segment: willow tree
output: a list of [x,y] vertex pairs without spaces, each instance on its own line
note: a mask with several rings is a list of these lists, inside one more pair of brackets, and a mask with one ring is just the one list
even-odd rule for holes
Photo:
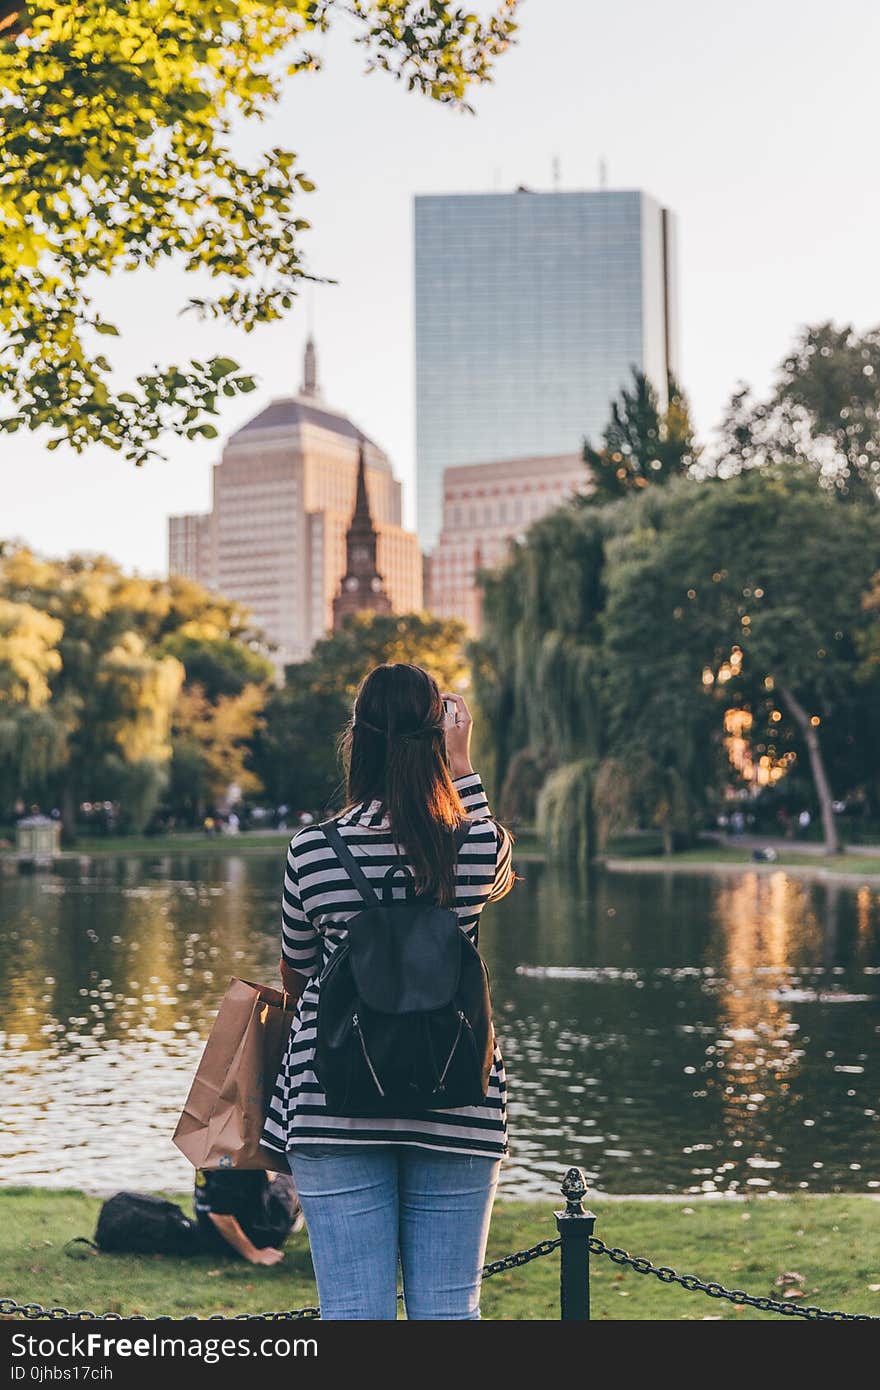
[[0,393],[12,403],[0,429],[48,428],[50,449],[63,442],[80,452],[97,442],[141,464],[155,453],[161,433],[213,437],[220,399],[253,389],[254,380],[227,357],[157,364],[128,383],[118,377],[101,348],[120,328],[96,309],[91,295],[103,277],[172,263],[199,278],[200,291],[179,307],[248,331],[290,309],[303,277],[303,198],[314,186],[292,151],[274,147],[247,163],[234,150],[234,125],[259,123],[276,106],[286,81],[319,66],[313,42],[340,18],[364,50],[367,62],[438,101],[463,106],[469,88],[489,79],[494,61],[512,38],[517,0],[503,0],[486,20],[444,0],[104,0],[98,5],[66,0],[0,0]]
[[266,691],[260,684],[246,683],[237,692],[209,695],[199,682],[185,686],[174,708],[170,791],[168,799],[174,812],[181,812],[195,823],[200,823],[209,807],[221,803],[233,785],[244,798],[262,792],[262,783],[249,764],[253,742],[264,728],[263,713],[267,697]]
[[0,703],[40,708],[50,699],[50,677],[60,669],[61,660],[56,646],[63,632],[62,623],[27,603],[14,603],[0,597]]
[[95,752],[100,778],[122,804],[122,828],[139,832],[147,826],[168,783],[171,748],[172,719],[185,676],[184,666],[173,657],[153,655],[138,632],[126,632],[112,647],[98,652],[94,675],[95,699],[83,701],[72,740],[72,765],[65,780],[66,805],[69,801],[76,757],[86,747]]
[[152,814],[167,778],[172,713],[184,676],[184,667],[172,656],[157,652],[149,640],[149,622],[144,619],[153,598],[156,622],[168,605],[160,581],[130,580],[114,563],[103,557],[73,557],[64,563],[43,560],[24,548],[10,549],[0,559],[0,596],[11,606],[30,605],[54,623],[53,657],[47,672],[49,695],[44,711],[61,735],[59,761],[51,770],[51,782],[60,793],[64,834],[71,839],[75,833],[77,808],[82,799],[122,799],[131,828],[142,828]]
[[603,601],[604,531],[600,514],[568,504],[534,524],[521,542],[512,545],[507,563],[484,577],[484,631],[473,653],[475,683],[480,710],[493,735],[496,787],[500,805],[507,809],[515,804],[516,785],[526,776],[543,785],[535,806],[522,811],[537,813],[552,849],[561,858],[570,858],[572,842],[578,844],[577,859],[583,863],[593,852],[591,782],[602,750],[600,617]]
[[787,464],[752,470],[730,480],[677,480],[601,508],[566,507],[532,528],[504,566],[486,578],[485,627],[475,667],[481,703],[490,713],[501,776],[521,777],[526,754],[543,759],[544,780],[537,800],[538,818],[552,852],[568,864],[584,863],[611,833],[638,825],[658,827],[669,851],[679,836],[692,836],[737,774],[729,760],[724,716],[738,706],[746,717],[754,765],[768,765],[778,776],[802,766],[816,798],[829,850],[839,847],[833,800],[877,794],[880,777],[880,669],[877,613],[880,609],[880,513],[874,504],[843,506],[819,486],[808,465]]
[[110,799],[119,802],[126,827],[142,830],[170,786],[173,811],[191,811],[236,781],[246,793],[260,789],[247,761],[274,672],[248,614],[237,604],[178,577],[167,581],[127,575],[109,558],[74,556],[62,562],[44,560],[22,547],[0,546],[0,786],[7,805],[20,796],[61,801],[66,836],[73,835],[79,802]]
[[63,764],[66,752],[65,730],[49,707],[51,695],[50,681],[60,669],[61,659],[57,647],[64,628],[59,621],[26,602],[16,603],[0,597],[0,796],[7,805],[13,801],[22,786],[43,784]]

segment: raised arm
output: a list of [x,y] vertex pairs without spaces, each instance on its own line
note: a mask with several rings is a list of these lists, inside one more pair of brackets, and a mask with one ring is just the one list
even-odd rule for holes
[[488,898],[489,902],[497,901],[510,892],[516,880],[516,876],[512,862],[512,837],[505,827],[494,821],[497,834],[497,845],[495,879]]
[[[516,878],[512,863],[512,837],[505,827],[493,820],[496,833],[497,852],[494,882],[487,901],[492,902],[504,897],[514,885]],[[452,779],[470,819],[492,819],[488,800],[479,774],[472,770]]]

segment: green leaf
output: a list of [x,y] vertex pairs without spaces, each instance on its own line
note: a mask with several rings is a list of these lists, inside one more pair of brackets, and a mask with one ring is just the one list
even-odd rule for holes
[[228,376],[238,370],[238,363],[232,359],[223,357],[212,359],[209,365],[209,372],[212,379],[218,381],[222,378]]

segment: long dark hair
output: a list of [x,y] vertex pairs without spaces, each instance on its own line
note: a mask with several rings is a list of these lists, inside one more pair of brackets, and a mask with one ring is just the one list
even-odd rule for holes
[[452,904],[456,896],[454,831],[467,814],[452,780],[445,751],[443,702],[437,682],[420,667],[404,663],[385,663],[374,668],[360,683],[350,721],[341,738],[349,807],[377,799],[389,817],[392,833],[414,869],[417,892],[432,895],[442,904]]

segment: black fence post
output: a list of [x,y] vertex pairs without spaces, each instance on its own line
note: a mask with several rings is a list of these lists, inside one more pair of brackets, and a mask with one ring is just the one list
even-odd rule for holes
[[566,1201],[566,1210],[554,1212],[561,1241],[560,1254],[560,1320],[590,1320],[590,1255],[589,1240],[593,1232],[596,1218],[593,1212],[584,1210],[583,1201],[587,1191],[586,1174],[579,1167],[571,1167],[567,1171],[560,1187]]

